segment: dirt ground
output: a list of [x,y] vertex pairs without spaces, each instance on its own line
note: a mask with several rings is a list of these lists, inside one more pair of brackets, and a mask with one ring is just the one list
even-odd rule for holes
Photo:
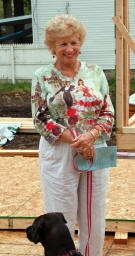
[[0,110],[0,116],[3,117],[31,117],[31,113],[30,98],[30,93],[25,93],[27,92],[22,93],[16,92],[18,93],[10,92],[0,92],[1,97]]
[[[0,111],[0,116],[3,117],[8,117],[31,118],[31,105],[30,92],[19,93],[18,91],[17,93],[11,92],[0,92],[1,96]],[[40,135],[38,134],[28,134],[24,133],[26,134],[16,134],[14,139],[10,143],[9,141],[5,144],[3,148],[6,149],[38,149]],[[111,137],[111,139],[108,144],[109,145],[116,145],[115,132],[114,130]],[[114,107],[115,105],[115,95],[116,94],[112,93],[110,94]]]

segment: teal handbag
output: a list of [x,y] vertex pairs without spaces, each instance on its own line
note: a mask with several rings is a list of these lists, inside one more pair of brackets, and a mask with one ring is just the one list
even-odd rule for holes
[[93,159],[91,160],[85,160],[81,154],[76,152],[74,156],[73,157],[73,166],[75,170],[81,172],[81,173],[95,170],[107,168],[112,167],[116,167],[117,153],[117,147],[115,146],[107,146],[109,147],[104,147],[96,148],[96,153]]

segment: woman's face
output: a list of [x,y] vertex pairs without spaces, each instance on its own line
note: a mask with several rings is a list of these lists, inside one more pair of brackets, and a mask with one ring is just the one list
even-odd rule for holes
[[81,80],[79,80],[78,83],[79,86],[83,85],[83,81]]
[[67,37],[66,37],[59,39],[55,42],[55,46],[54,49],[57,59],[57,61],[61,63],[62,64],[69,64],[75,62],[76,62],[78,56],[80,52],[80,41],[76,34],[71,36]]

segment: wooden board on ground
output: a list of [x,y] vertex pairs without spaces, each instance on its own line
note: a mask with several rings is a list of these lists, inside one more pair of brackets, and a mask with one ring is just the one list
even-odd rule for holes
[[[0,256],[4,256],[8,255],[10,256],[15,255],[13,256],[23,255],[21,256],[30,255],[35,256],[39,255],[43,255],[43,247],[39,244],[35,244],[29,241],[26,237],[26,233],[21,231],[0,231],[0,242],[1,240],[0,247]],[[135,252],[135,238],[133,237],[129,237],[128,239],[128,243],[125,245],[114,244],[114,235],[112,234],[106,234],[104,243],[103,252],[103,256],[133,256]],[[77,249],[78,247],[78,237],[76,234],[74,240],[76,247]]]
[[124,232],[116,232],[115,235],[114,242],[117,244],[127,244],[128,240],[128,233]]
[[[128,233],[135,233],[135,221],[129,220],[131,221],[117,220],[106,220],[106,226],[105,228],[106,232],[116,232],[116,234],[115,239],[116,243],[124,243],[127,238],[125,239],[126,233],[128,238]],[[7,230],[25,230],[29,225],[33,225],[32,224],[35,219],[35,217],[0,217],[0,229]],[[78,223],[76,222],[75,230],[78,231]]]
[[0,152],[0,156],[9,157],[16,156],[31,157],[38,157],[38,152],[40,151],[36,150],[3,150],[3,148]]
[[[39,153],[39,150],[19,150],[21,149],[17,150],[4,150],[1,146],[0,154],[0,158],[1,156],[4,157],[2,156],[7,157],[20,156],[27,157],[38,157]],[[131,158],[135,157],[135,152],[117,152],[117,158]]]

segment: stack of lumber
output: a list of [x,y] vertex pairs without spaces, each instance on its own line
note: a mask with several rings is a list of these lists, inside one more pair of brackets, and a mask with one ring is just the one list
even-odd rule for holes
[[5,124],[9,123],[10,124],[21,123],[21,125],[19,129],[18,130],[19,133],[37,133],[36,129],[35,128],[33,123],[32,118],[15,118],[3,117],[5,118],[0,118],[0,122],[4,124],[5,122]]

